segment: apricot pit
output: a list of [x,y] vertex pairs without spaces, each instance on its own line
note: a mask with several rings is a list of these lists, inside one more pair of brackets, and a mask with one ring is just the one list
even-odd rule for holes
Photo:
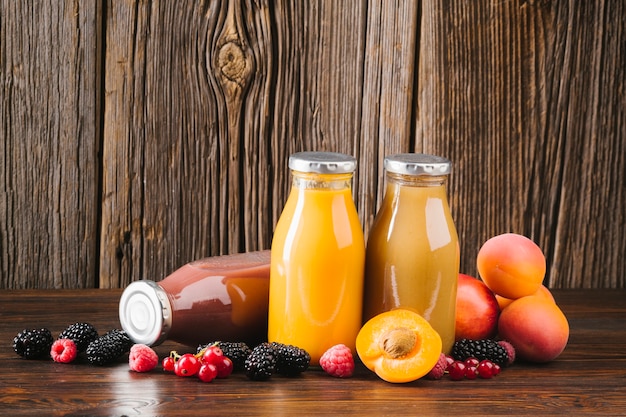
[[394,383],[402,383],[416,380],[427,374],[437,362],[440,356],[442,345],[441,337],[432,327],[427,320],[417,313],[406,309],[395,309],[378,315],[369,320],[361,329],[356,340],[356,350],[361,360],[366,367],[374,372],[383,380]]
[[417,338],[414,332],[407,328],[401,327],[403,328],[395,328],[388,331],[381,340],[381,349],[391,357],[395,359],[404,357],[412,351],[417,342]]

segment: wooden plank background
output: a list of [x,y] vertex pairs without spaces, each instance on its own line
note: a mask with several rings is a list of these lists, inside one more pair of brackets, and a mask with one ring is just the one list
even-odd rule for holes
[[599,0],[594,2],[533,0],[457,2],[449,0],[363,0],[358,2],[186,0],[177,2],[126,0],[101,2],[36,0],[28,2],[0,1],[0,288],[49,288],[122,287],[139,278],[159,279],[186,262],[205,256],[269,248],[273,229],[289,190],[288,154],[302,150],[338,151],[356,155],[359,164],[354,184],[354,195],[366,234],[383,195],[382,157],[387,154],[410,151],[436,153],[454,161],[449,197],[461,242],[461,271],[475,275],[475,255],[488,237],[510,231],[529,236],[543,248],[548,261],[547,286],[555,288],[624,288],[626,281],[626,147],[626,7],[621,0]]

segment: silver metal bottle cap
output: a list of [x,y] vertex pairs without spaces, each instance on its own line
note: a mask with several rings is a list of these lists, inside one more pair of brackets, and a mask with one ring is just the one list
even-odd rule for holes
[[172,317],[172,309],[166,293],[157,283],[147,280],[141,280],[130,283],[122,294],[119,304],[119,318],[123,329],[134,342],[149,345],[158,345],[165,340],[171,327]]
[[336,174],[351,173],[355,171],[356,167],[356,159],[349,155],[333,152],[301,152],[290,155],[288,164],[289,168],[295,171],[325,174]]
[[412,153],[404,153],[389,156],[384,158],[384,169],[388,172],[405,175],[427,175],[431,176],[446,175],[450,173],[451,169],[451,163],[448,159],[438,156],[426,154]]

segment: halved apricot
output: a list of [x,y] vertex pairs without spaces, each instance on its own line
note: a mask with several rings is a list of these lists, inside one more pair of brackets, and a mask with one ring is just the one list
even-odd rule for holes
[[403,383],[416,380],[424,376],[432,369],[439,359],[442,348],[442,339],[425,318],[417,313],[406,309],[395,309],[377,315],[364,324],[357,335],[356,344],[357,353],[365,366],[376,373],[383,380],[393,383]]

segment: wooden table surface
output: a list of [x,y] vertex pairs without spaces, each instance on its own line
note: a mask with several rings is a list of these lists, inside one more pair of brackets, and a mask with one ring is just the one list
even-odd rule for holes
[[[568,347],[557,360],[544,365],[516,363],[491,380],[423,380],[401,385],[386,383],[359,364],[354,377],[347,379],[332,378],[317,370],[311,370],[296,378],[274,377],[265,382],[252,382],[242,374],[233,374],[227,379],[204,383],[194,378],[181,378],[157,369],[144,375],[130,371],[125,359],[111,366],[100,367],[89,365],[86,361],[70,364],[58,364],[48,360],[23,360],[11,348],[13,337],[24,328],[48,327],[56,337],[63,328],[76,321],[89,321],[102,332],[119,326],[117,305],[121,290],[67,290],[49,291],[25,290],[0,292],[0,329],[2,369],[0,373],[0,414],[5,415],[69,416],[204,415],[238,416],[251,415],[482,415],[626,415],[626,290],[556,290],[553,294],[569,320],[571,331]],[[155,348],[162,358],[171,350],[190,351],[195,349],[168,342]]]

